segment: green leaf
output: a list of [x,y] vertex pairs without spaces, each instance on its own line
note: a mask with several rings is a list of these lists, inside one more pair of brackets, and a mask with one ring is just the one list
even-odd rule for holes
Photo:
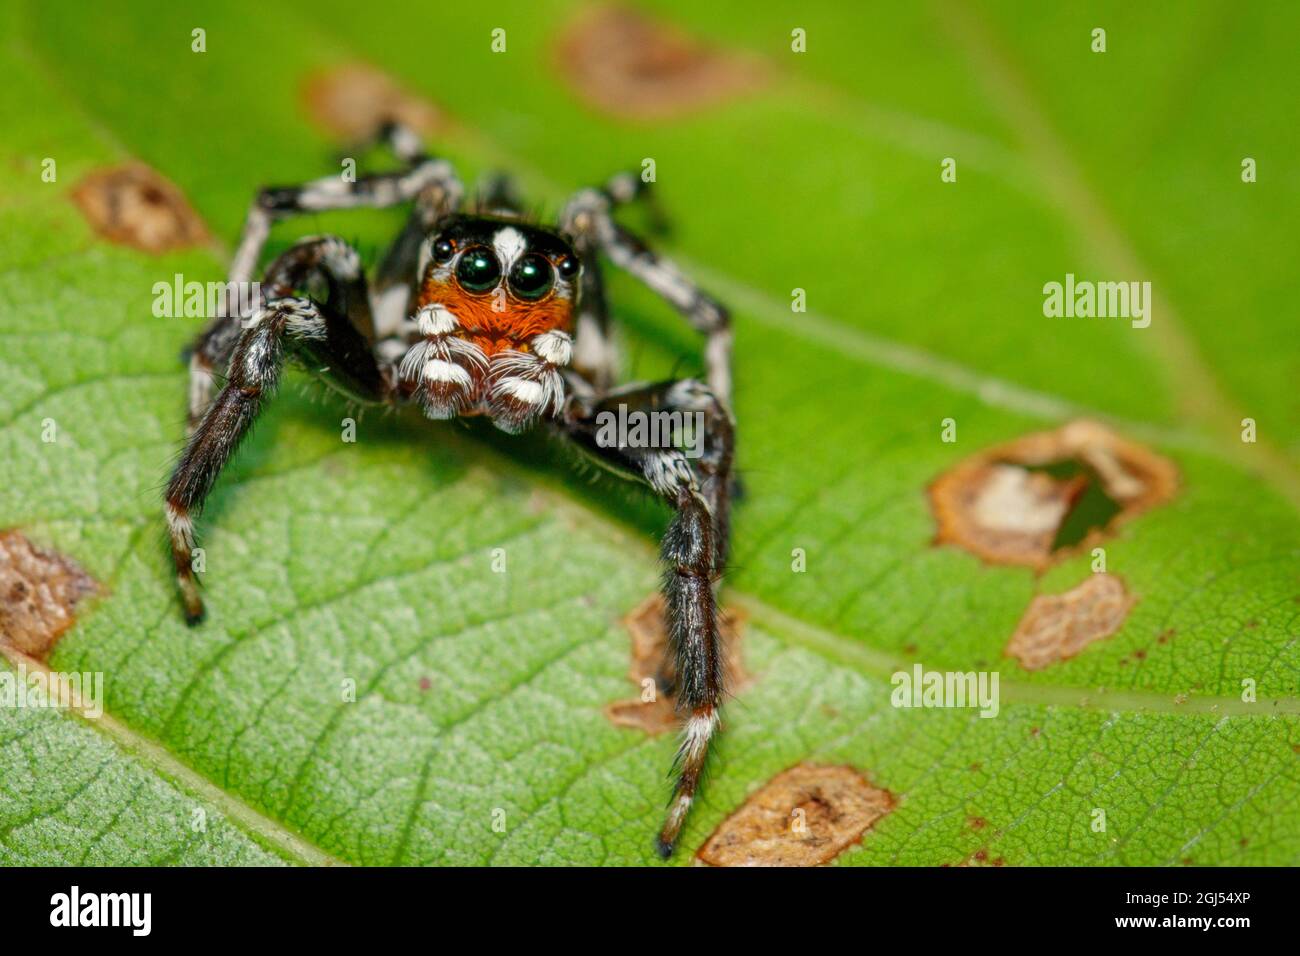
[[[756,679],[730,703],[710,782],[686,829],[680,863],[758,786],[799,761],[857,766],[899,801],[838,863],[931,865],[986,858],[1016,864],[1300,863],[1299,404],[1300,350],[1287,326],[1300,133],[1285,120],[1297,16],[1289,9],[1189,3],[1177,19],[1118,3],[1096,13],[1004,3],[846,13],[842,4],[802,5],[809,52],[790,53],[790,18],[737,2],[654,4],[652,15],[761,59],[763,88],[671,120],[629,122],[594,112],[555,69],[556,36],[577,13],[564,3],[380,6],[320,0],[286,6],[237,2],[197,14],[160,2],[76,10],[25,2],[1,10],[0,154],[0,524],[74,558],[105,586],[52,653],[51,669],[105,674],[107,719],[0,708],[0,863],[651,863],[674,741],[611,725],[604,706],[631,695],[624,615],[656,588],[655,537],[668,518],[661,507],[572,476],[547,446],[404,416],[362,418],[355,445],[340,442],[341,407],[285,389],[220,482],[202,522],[209,621],[184,627],[162,547],[159,490],[181,439],[186,374],[177,357],[198,323],[151,317],[154,281],[219,280],[254,188],[331,172],[340,146],[306,117],[299,90],[308,74],[360,59],[374,63],[457,118],[436,145],[468,176],[506,166],[553,210],[568,192],[654,157],[678,257],[736,311],[736,404],[745,482],[725,600],[749,614],[744,657]],[[1023,670],[1002,651],[1033,596],[1070,589],[1090,572],[1086,554],[1036,576],[934,545],[926,485],[976,450],[1088,414],[1177,463],[1180,491],[1107,541],[1108,566],[1138,600],[1119,633],[1039,672]],[[69,196],[83,174],[136,157],[178,184],[224,246],[151,258],[94,236]],[[699,368],[699,344],[682,323],[631,281],[615,278],[611,291],[638,377]],[[1065,275],[1154,283],[1154,324],[1043,318],[1042,285]],[[891,707],[891,674],[920,661],[928,669],[1001,671],[1001,713]],[[403,220],[397,212],[318,216],[276,229],[275,249],[308,232],[339,231],[375,257]],[[1110,51],[1088,51],[1096,23],[1107,25]],[[1240,182],[1241,157],[1258,159],[1259,183]],[[942,157],[958,158],[958,183],[940,183]],[[1239,440],[1243,417],[1259,422],[1259,443]],[[790,312],[791,289],[807,290],[809,312]],[[943,418],[959,423],[957,444],[938,440]],[[489,50],[496,26],[508,30],[508,53]],[[57,159],[58,182],[41,182],[42,158]],[[207,53],[190,51],[193,28],[207,30]],[[506,549],[507,573],[492,573],[494,548]]]

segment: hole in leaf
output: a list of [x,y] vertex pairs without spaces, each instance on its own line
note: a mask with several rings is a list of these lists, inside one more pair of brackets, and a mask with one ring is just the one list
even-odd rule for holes
[[938,525],[935,544],[955,544],[991,563],[1028,565],[1040,571],[1059,560],[1092,547],[1114,534],[1118,526],[1144,511],[1171,499],[1177,490],[1177,471],[1171,462],[1140,445],[1124,440],[1096,422],[1078,421],[1049,432],[1035,433],[969,456],[934,481],[927,490]]
[[1075,458],[1042,466],[1034,466],[1026,469],[1031,472],[1041,472],[1060,482],[1071,483],[1078,489],[1071,499],[1050,546],[1052,553],[1081,544],[1093,531],[1100,532],[1123,510],[1123,506],[1106,492],[1104,484],[1095,472]]

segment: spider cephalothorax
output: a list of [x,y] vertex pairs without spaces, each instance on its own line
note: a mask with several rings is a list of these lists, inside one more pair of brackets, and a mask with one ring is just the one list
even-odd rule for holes
[[[671,853],[695,794],[711,738],[717,729],[724,675],[714,591],[726,563],[733,474],[734,426],[729,408],[731,340],[727,312],[672,265],[612,220],[612,210],[640,195],[643,184],[636,176],[617,176],[602,188],[582,190],[565,205],[555,230],[526,222],[500,183],[479,213],[460,213],[463,189],[449,163],[426,156],[417,138],[403,127],[389,126],[384,134],[406,169],[351,181],[337,178],[260,191],[251,209],[229,274],[232,285],[251,281],[273,221],[295,213],[413,202],[413,213],[369,283],[354,249],[334,236],[303,238],[268,265],[248,313],[218,316],[200,336],[190,357],[190,439],[166,489],[166,513],[179,586],[191,624],[204,616],[195,576],[193,516],[276,386],[285,360],[293,359],[354,402],[418,406],[431,419],[483,415],[511,434],[541,423],[609,471],[645,483],[675,511],[662,545],[667,626],[677,701],[686,723],[673,796],[657,845],[663,856]],[[706,335],[707,382],[686,380],[615,386],[619,359],[613,347],[599,261],[602,255],[649,286]],[[703,423],[699,446],[609,439],[602,421],[613,414],[689,416]]]

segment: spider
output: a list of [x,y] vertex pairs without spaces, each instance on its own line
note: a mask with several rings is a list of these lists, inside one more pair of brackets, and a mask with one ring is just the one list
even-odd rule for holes
[[[197,624],[205,614],[195,574],[193,522],[219,475],[277,386],[284,363],[291,358],[350,401],[378,405],[417,405],[431,420],[483,415],[508,434],[543,425],[609,471],[648,486],[674,510],[661,546],[668,650],[684,735],[673,767],[676,777],[656,850],[670,857],[696,792],[711,740],[718,729],[725,674],[715,590],[726,565],[733,484],[734,421],[730,409],[730,324],[727,310],[612,218],[613,210],[645,194],[638,175],[617,175],[603,187],[580,190],[563,206],[556,229],[527,222],[504,179],[496,181],[474,210],[462,211],[464,190],[449,162],[428,155],[417,135],[391,122],[377,134],[402,164],[401,171],[346,179],[330,176],[299,186],[261,189],[250,208],[230,271],[231,289],[251,281],[272,223],[294,214],[414,203],[409,218],[368,285],[356,249],[334,236],[303,238],[271,262],[245,313],[218,315],[198,337],[190,353],[189,438],[165,490],[165,511],[178,583],[188,623]],[[608,310],[598,259],[601,253],[670,303],[706,338],[706,381],[687,379],[615,386],[619,355],[611,343]],[[630,411],[701,413],[705,431],[698,458],[673,445],[635,447],[601,438],[597,420],[620,407]]]

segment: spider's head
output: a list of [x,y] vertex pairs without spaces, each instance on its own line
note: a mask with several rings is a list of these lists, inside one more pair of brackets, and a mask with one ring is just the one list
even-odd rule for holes
[[462,330],[470,335],[488,354],[508,348],[516,348],[541,332],[570,329],[582,263],[573,248],[559,234],[506,217],[465,215],[448,218],[426,242],[422,253],[420,305],[440,303],[455,316]]

